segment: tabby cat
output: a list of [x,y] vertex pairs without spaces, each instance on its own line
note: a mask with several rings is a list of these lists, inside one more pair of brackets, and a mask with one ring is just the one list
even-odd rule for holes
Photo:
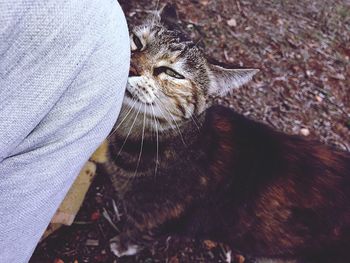
[[223,106],[212,106],[211,97],[222,96],[248,82],[258,70],[252,69],[228,69],[209,63],[196,45],[171,27],[166,27],[165,17],[169,18],[170,9],[166,7],[144,25],[135,28],[131,35],[132,56],[130,74],[122,110],[114,132],[110,137],[109,156],[112,161],[105,166],[116,192],[123,203],[126,213],[126,223],[122,233],[111,240],[111,250],[118,256],[132,255],[153,242],[158,236],[173,234],[184,235],[201,239],[209,239],[225,242],[237,250],[257,258],[283,259],[298,262],[349,262],[350,244],[350,154],[301,137],[280,133],[263,124],[248,119]]

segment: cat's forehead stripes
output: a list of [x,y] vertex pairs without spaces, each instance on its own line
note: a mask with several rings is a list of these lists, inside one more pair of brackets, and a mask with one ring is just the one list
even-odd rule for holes
[[193,49],[197,52],[197,48],[195,44],[181,33],[177,31],[172,31],[167,29],[161,25],[143,25],[135,28],[134,33],[136,34],[145,41],[149,48],[153,49],[159,53],[159,49],[164,49],[164,46],[167,52],[175,52],[179,55],[183,55],[190,50]]

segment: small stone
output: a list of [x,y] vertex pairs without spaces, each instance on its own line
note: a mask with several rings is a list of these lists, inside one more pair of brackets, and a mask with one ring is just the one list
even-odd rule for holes
[[274,55],[270,53],[269,52],[267,56],[269,60],[275,60],[274,56],[272,56]]
[[231,19],[227,21],[227,24],[231,27],[236,27],[237,25],[237,21],[233,18],[231,18]]
[[293,65],[292,68],[294,72],[298,72],[300,69],[300,67],[296,65]]
[[312,71],[308,70],[306,70],[305,74],[306,72],[306,76],[310,77],[312,75]]
[[231,263],[232,261],[232,251],[230,251],[226,252],[226,256],[225,254],[226,258],[226,262],[228,263]]
[[323,100],[323,98],[321,96],[317,95],[315,97],[317,101],[317,102],[321,103]]
[[346,79],[344,75],[342,74],[338,74],[340,73],[336,74],[333,76],[331,76],[335,79],[340,80],[345,80]]
[[304,128],[300,129],[300,131],[301,135],[306,136],[310,135],[310,133],[309,129],[305,128]]

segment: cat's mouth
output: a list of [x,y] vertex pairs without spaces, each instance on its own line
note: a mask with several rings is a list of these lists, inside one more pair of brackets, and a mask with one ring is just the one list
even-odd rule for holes
[[150,102],[142,100],[137,96],[133,95],[127,88],[125,92],[126,97],[134,101],[136,101],[140,103],[145,104],[149,106],[155,106],[155,103],[154,102]]
[[[149,106],[155,106],[154,99],[150,98],[152,97],[151,94],[150,94],[145,91],[141,91],[136,88],[130,86],[130,84],[129,82],[125,91],[125,96],[129,99],[133,101],[135,101],[139,103],[145,104]],[[130,88],[133,89],[135,90],[130,90]],[[129,76],[129,80],[130,82],[130,78]]]
[[136,77],[140,76],[140,75],[137,70],[133,65],[132,63],[131,63],[129,71],[129,77]]
[[139,101],[139,99],[133,96],[129,90],[127,88],[125,91],[126,98],[127,97],[131,99],[135,99]]

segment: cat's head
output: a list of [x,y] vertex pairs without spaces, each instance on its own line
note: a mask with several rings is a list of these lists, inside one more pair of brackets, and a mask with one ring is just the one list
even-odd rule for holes
[[129,131],[133,120],[135,120],[133,133],[138,132],[164,132],[194,118],[210,106],[207,100],[211,97],[224,96],[232,90],[248,82],[258,70],[254,69],[228,69],[209,63],[198,47],[180,32],[165,26],[164,17],[169,21],[175,12],[167,6],[154,15],[144,24],[133,29],[130,36],[132,54],[131,59],[131,65],[125,97],[123,103],[123,107],[119,121],[124,120],[123,130]]

